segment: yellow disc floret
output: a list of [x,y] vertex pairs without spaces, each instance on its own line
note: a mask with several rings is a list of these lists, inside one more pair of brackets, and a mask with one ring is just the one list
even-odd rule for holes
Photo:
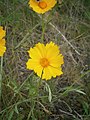
[[40,58],[40,63],[43,68],[48,67],[49,66],[49,62],[47,58],[42,58],[41,60]]
[[42,2],[44,1],[40,2],[39,2],[38,6],[42,9],[45,9],[47,6],[46,2]]

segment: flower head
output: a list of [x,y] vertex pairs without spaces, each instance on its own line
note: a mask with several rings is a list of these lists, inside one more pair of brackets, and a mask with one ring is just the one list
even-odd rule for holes
[[56,0],[29,0],[29,5],[34,11],[38,13],[42,13],[42,14],[48,11],[53,7],[55,6],[56,2]]
[[6,50],[5,43],[5,39],[4,39],[6,32],[6,31],[2,29],[4,28],[0,26],[0,56],[4,56],[3,55]]
[[61,76],[59,75],[63,74],[61,66],[64,62],[62,54],[60,54],[60,52],[59,48],[55,43],[51,42],[49,43],[47,43],[46,46],[44,44],[40,43],[36,44],[35,47],[29,49],[31,50],[28,51],[30,58],[26,64],[27,65],[27,69],[29,69],[34,70],[37,75],[43,79],[47,79],[45,80],[51,79],[51,77]]

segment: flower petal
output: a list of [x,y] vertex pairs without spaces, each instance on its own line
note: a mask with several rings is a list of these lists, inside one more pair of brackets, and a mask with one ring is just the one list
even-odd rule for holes
[[53,58],[53,59],[50,60],[50,65],[54,67],[60,67],[64,62],[62,54],[58,55],[58,56]]
[[46,68],[44,68],[44,69],[42,77],[42,79],[46,79],[47,80],[51,79],[51,77],[61,76],[59,75],[63,74],[63,73],[61,69],[62,68],[55,68],[50,66]]
[[39,43],[37,44],[36,45],[37,48],[40,52],[42,57],[45,57],[46,55],[46,48],[44,44]]
[[4,56],[3,55],[6,50],[6,47],[2,46],[0,46],[0,56]]
[[39,65],[39,64],[38,60],[29,59],[26,64],[28,69],[34,70],[35,67]]
[[5,46],[6,41],[4,40],[6,39],[1,39],[0,41],[0,45]]
[[4,36],[5,38],[6,31],[2,29],[4,28],[0,26],[0,41]]
[[52,59],[56,57],[59,53],[60,51],[58,46],[51,42],[50,43],[46,45],[46,47],[47,55],[46,53],[47,58]]
[[47,79],[45,80],[51,79],[52,75],[50,74],[49,69],[47,66],[46,68],[44,68],[42,76],[42,79]]
[[42,73],[43,67],[39,64],[38,60],[29,59],[27,63],[26,62],[27,68],[28,69],[30,69],[35,71],[36,74],[37,72],[37,74],[40,78]]
[[45,51],[46,53],[44,44],[39,43],[37,44],[36,45],[34,48],[30,48],[29,52],[28,50],[29,56],[33,59],[39,59],[43,57],[44,55],[45,57]]
[[50,73],[53,77],[60,76],[62,73],[63,75],[62,68],[60,67],[56,68],[51,66],[48,67],[48,68],[50,72]]
[[43,69],[43,67],[39,65],[40,66],[35,67],[34,71],[35,71],[36,74],[40,77],[41,77]]
[[30,48],[29,52],[28,50],[29,55],[31,58],[36,60],[41,58],[41,54],[39,50],[35,47],[34,48]]

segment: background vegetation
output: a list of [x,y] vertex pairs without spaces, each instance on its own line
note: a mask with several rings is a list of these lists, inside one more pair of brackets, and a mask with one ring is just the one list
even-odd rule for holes
[[42,32],[41,21],[41,16],[36,13],[29,8],[27,0],[0,0],[0,24],[5,27],[7,31],[6,42],[7,50],[4,56],[3,71],[2,95],[0,106],[0,120],[90,120],[90,61],[90,23],[89,25],[90,19],[90,0],[63,0],[61,3],[61,0],[58,0],[58,3],[53,10],[45,14],[44,17],[45,26],[44,41],[46,43],[52,40],[54,42],[59,45],[60,45],[61,51],[64,57],[64,61],[63,70],[64,74],[61,76],[46,82],[44,80],[40,85],[38,77],[33,72],[26,69],[26,64],[28,57],[27,50],[34,45],[40,41]]

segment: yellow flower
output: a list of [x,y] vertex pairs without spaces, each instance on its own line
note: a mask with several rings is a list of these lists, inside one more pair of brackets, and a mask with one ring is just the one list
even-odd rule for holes
[[56,0],[29,0],[29,5],[34,11],[38,13],[42,13],[42,14],[48,11],[54,7],[57,2]]
[[34,48],[30,48],[30,50],[28,51],[30,58],[26,64],[27,65],[27,69],[29,69],[34,70],[37,75],[43,79],[47,79],[45,80],[51,79],[51,77],[61,76],[59,75],[63,74],[61,66],[64,62],[62,54],[60,54],[60,52],[59,48],[55,43],[51,42],[49,43],[47,43],[45,47],[45,45],[40,43],[36,44]]
[[4,38],[6,34],[6,31],[2,29],[4,28],[0,26],[0,56],[4,56],[3,55],[6,50],[5,43],[5,39]]

